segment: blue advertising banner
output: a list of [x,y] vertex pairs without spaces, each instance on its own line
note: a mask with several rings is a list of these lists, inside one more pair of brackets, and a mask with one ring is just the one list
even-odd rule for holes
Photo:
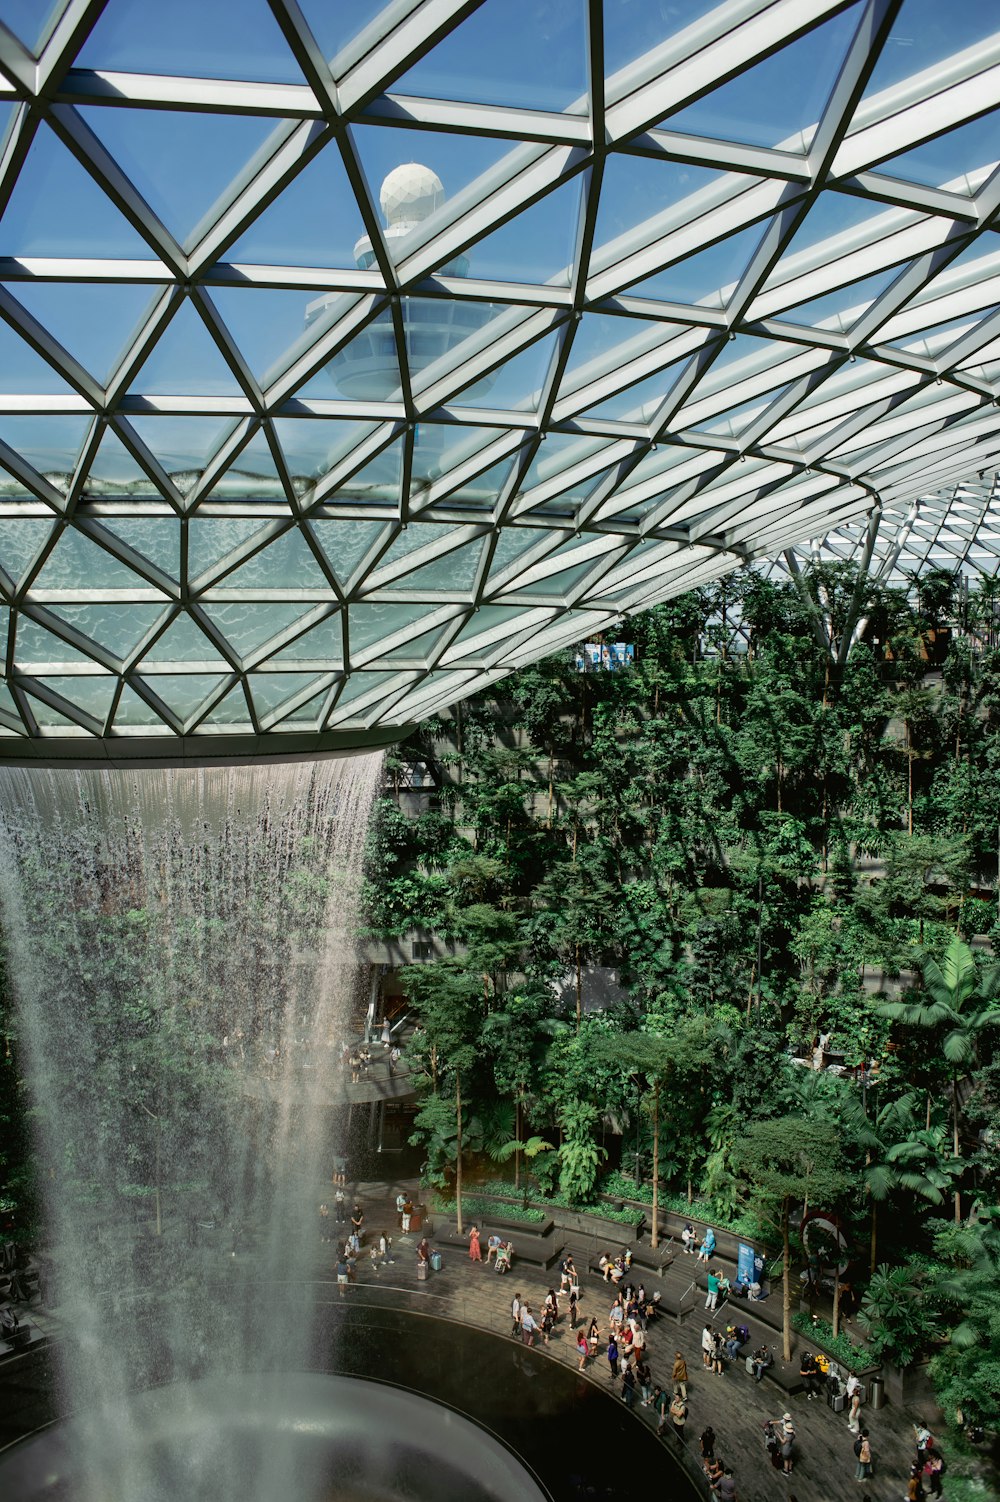
[[738,1281],[748,1286],[757,1280],[754,1271],[754,1248],[748,1244],[740,1242],[738,1246],[737,1277]]

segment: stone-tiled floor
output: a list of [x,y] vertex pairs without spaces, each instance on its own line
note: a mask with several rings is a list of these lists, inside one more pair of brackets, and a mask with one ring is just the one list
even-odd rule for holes
[[[683,1350],[690,1370],[688,1443],[696,1454],[700,1432],[710,1423],[717,1434],[717,1452],[734,1470],[741,1502],[765,1502],[789,1494],[801,1502],[837,1502],[869,1496],[872,1502],[894,1502],[905,1494],[914,1415],[889,1406],[862,1414],[870,1429],[876,1465],[875,1476],[862,1488],[854,1479],[853,1439],[843,1414],[834,1414],[823,1399],[807,1400],[803,1393],[789,1399],[773,1383],[754,1384],[737,1362],[721,1377],[702,1368],[699,1342],[703,1322],[698,1309],[681,1323],[662,1316],[649,1328],[648,1352],[654,1380],[668,1386],[675,1349]],[[554,1277],[524,1262],[503,1278],[482,1264],[473,1264],[460,1248],[446,1247],[443,1269],[424,1282],[417,1280],[415,1249],[419,1234],[403,1239],[395,1231],[394,1200],[400,1184],[389,1180],[348,1185],[348,1195],[359,1198],[366,1209],[366,1225],[374,1234],[384,1228],[394,1232],[394,1262],[373,1272],[367,1257],[360,1259],[358,1282],[346,1295],[354,1302],[400,1303],[510,1337],[510,1300],[516,1290],[538,1309]],[[52,1419],[58,1412],[49,1352],[42,1349],[0,1363],[0,1446]],[[797,1431],[796,1465],[790,1480],[771,1469],[763,1441],[763,1423],[790,1411]],[[606,1337],[611,1294],[597,1278],[583,1277],[580,1313],[586,1323],[595,1314]],[[252,1265],[252,1255],[232,1260],[222,1243],[204,1248],[205,1268],[229,1279]],[[543,1355],[574,1367],[578,1359],[568,1317],[561,1319]],[[614,1396],[602,1340],[600,1355],[588,1368],[585,1379]],[[317,1243],[314,1275],[322,1281],[331,1277],[334,1247]],[[40,1310],[27,1315],[58,1340],[58,1312]],[[637,1406],[633,1422],[652,1425],[652,1412]],[[416,1198],[416,1185],[410,1180],[403,1186]],[[329,1188],[322,1185],[320,1197],[333,1200]],[[672,1434],[663,1443],[674,1445]]]

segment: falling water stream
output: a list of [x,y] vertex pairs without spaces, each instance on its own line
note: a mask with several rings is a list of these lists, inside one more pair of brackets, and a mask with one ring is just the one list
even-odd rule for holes
[[[9,978],[19,999],[22,1041],[29,1067],[46,1212],[47,1302],[57,1307],[67,1336],[60,1344],[67,1408],[82,1413],[101,1405],[100,1418],[78,1424],[79,1474],[72,1496],[92,1502],[290,1501],[313,1493],[296,1474],[296,1449],[269,1433],[266,1443],[225,1444],[216,1426],[195,1423],[206,1392],[221,1390],[231,1374],[259,1374],[262,1384],[307,1369],[312,1323],[308,1289],[318,1254],[318,1207],[337,1146],[329,1100],[360,983],[354,942],[365,831],[380,778],[380,756],[222,769],[62,771],[0,769],[0,886]],[[128,1406],[129,1394],[172,1383],[173,1426],[192,1431],[181,1449],[155,1454],[130,1425],[149,1431],[152,1411]],[[265,1401],[244,1386],[237,1401],[244,1415]]]

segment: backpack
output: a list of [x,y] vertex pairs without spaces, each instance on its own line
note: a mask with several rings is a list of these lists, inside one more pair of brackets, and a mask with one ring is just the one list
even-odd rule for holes
[[736,1333],[741,1345],[749,1342],[750,1336],[749,1328],[746,1325],[742,1324],[736,1326]]
[[860,1434],[856,1439],[853,1446],[853,1450],[856,1457],[860,1458],[862,1446],[864,1442]]

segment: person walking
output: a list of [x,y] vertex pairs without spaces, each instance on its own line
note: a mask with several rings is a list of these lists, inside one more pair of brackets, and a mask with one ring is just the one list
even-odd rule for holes
[[578,1289],[575,1285],[570,1288],[569,1299],[570,1327],[574,1332],[578,1322]]
[[599,1328],[596,1317],[592,1317],[586,1336],[589,1348],[589,1354],[595,1357],[597,1353],[600,1336]]
[[581,1331],[577,1340],[576,1347],[579,1359],[578,1364],[578,1371],[584,1371],[589,1353],[589,1346],[586,1335]]
[[701,1457],[706,1463],[714,1458],[716,1436],[713,1427],[709,1424],[703,1431],[700,1437]]
[[869,1479],[873,1473],[873,1457],[867,1428],[862,1428],[853,1448],[857,1463],[855,1478],[859,1483]]
[[521,1329],[521,1294],[516,1292],[511,1302],[512,1329],[511,1334],[512,1338],[519,1336]]
[[606,1354],[610,1369],[610,1377],[612,1381],[617,1380],[619,1375],[618,1365],[619,1359],[619,1349],[613,1334],[609,1339]]
[[846,1393],[849,1403],[849,1409],[847,1423],[851,1432],[857,1436],[860,1432],[860,1410],[862,1403],[860,1380],[852,1374],[848,1379]]
[[651,1407],[652,1397],[652,1384],[651,1371],[648,1363],[640,1359],[637,1363],[635,1375],[641,1395],[642,1406]]
[[627,1408],[632,1409],[634,1403],[637,1384],[635,1373],[631,1364],[627,1364],[624,1370],[622,1380],[622,1398]]
[[703,1328],[701,1339],[701,1345],[703,1361],[703,1365],[707,1370],[711,1365],[712,1355],[714,1348],[714,1336],[711,1325],[706,1324]]
[[525,1304],[522,1309],[520,1318],[523,1343],[530,1348],[534,1346],[536,1333],[539,1327],[529,1304]]
[[473,1225],[469,1232],[469,1256],[471,1261],[475,1263],[482,1263],[482,1256],[480,1240],[480,1234],[477,1226]]
[[677,1393],[671,1401],[669,1412],[676,1440],[681,1444],[685,1443],[685,1426],[688,1415],[688,1408],[682,1397]]
[[652,1406],[657,1418],[657,1435],[661,1436],[665,1426],[669,1404],[668,1393],[658,1385],[654,1385]]
[[688,1370],[685,1357],[679,1349],[675,1354],[672,1372],[673,1393],[678,1393],[686,1402],[687,1396]]

